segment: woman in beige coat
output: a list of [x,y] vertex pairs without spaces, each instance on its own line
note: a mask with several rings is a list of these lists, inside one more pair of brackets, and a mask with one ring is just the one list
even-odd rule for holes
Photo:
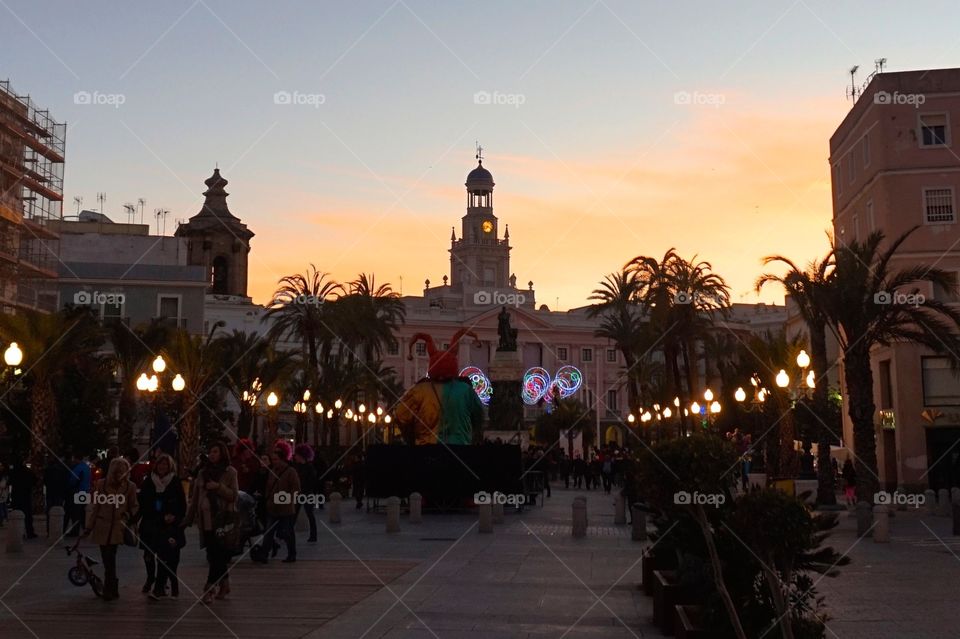
[[231,554],[230,549],[225,548],[214,532],[214,520],[219,512],[235,512],[237,508],[238,484],[236,471],[230,464],[228,449],[222,442],[216,442],[208,451],[207,458],[192,485],[190,502],[184,522],[184,526],[191,526],[196,520],[201,533],[201,545],[206,549],[206,556],[209,567],[207,580],[203,593],[202,601],[206,604],[212,603],[214,595],[221,600],[230,593],[228,565]]
[[96,483],[93,494],[88,496],[85,536],[89,537],[90,541],[100,546],[101,557],[105,572],[103,596],[103,600],[113,600],[119,597],[116,565],[117,547],[124,543],[124,533],[129,530],[131,535],[130,521],[137,515],[138,504],[135,484],[128,479],[130,467],[126,460],[118,457],[111,461],[105,478]]

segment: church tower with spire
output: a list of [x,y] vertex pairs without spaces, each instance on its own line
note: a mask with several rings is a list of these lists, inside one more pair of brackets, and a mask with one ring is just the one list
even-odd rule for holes
[[254,235],[241,220],[230,212],[226,200],[228,194],[225,190],[227,182],[216,167],[212,176],[206,180],[205,200],[201,211],[179,226],[175,235],[187,239],[187,264],[207,267],[209,275],[208,294],[247,297],[248,265],[248,256],[250,249],[250,240]]
[[455,231],[451,234],[450,269],[451,284],[455,286],[505,288],[511,286],[509,231],[507,227],[501,239],[498,227],[498,220],[493,211],[493,193],[494,181],[491,173],[483,166],[482,148],[478,146],[477,155],[478,165],[468,175],[465,183],[467,194],[467,210],[461,221],[461,237],[457,240]]

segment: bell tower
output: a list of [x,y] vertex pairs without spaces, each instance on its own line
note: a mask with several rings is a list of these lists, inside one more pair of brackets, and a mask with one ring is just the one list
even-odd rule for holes
[[457,240],[455,230],[451,236],[451,259],[450,276],[452,285],[470,285],[495,288],[505,288],[509,286],[510,277],[509,262],[509,231],[507,227],[501,240],[497,218],[493,211],[493,193],[494,181],[491,173],[483,166],[482,147],[478,146],[476,158],[479,164],[468,175],[465,183],[467,194],[466,214],[461,218],[461,237]]
[[201,211],[179,226],[175,235],[187,239],[187,261],[189,265],[198,265],[207,267],[210,279],[207,294],[247,297],[248,259],[250,240],[254,235],[241,220],[230,213],[226,200],[228,193],[224,190],[228,182],[216,168],[212,176],[206,180],[205,200]]

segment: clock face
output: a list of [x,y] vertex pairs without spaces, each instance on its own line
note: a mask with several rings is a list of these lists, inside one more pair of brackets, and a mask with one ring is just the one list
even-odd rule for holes
[[487,220],[482,223],[482,229],[484,233],[491,233],[493,230],[493,224],[491,221]]

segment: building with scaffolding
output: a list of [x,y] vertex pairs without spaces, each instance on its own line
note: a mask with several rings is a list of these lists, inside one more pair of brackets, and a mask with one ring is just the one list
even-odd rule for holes
[[62,216],[64,153],[66,125],[52,119],[48,111],[38,107],[29,96],[18,96],[8,81],[0,81],[0,312],[12,313],[20,309],[31,309],[49,312],[57,308],[57,266],[59,250],[59,236],[50,221],[59,221]]

